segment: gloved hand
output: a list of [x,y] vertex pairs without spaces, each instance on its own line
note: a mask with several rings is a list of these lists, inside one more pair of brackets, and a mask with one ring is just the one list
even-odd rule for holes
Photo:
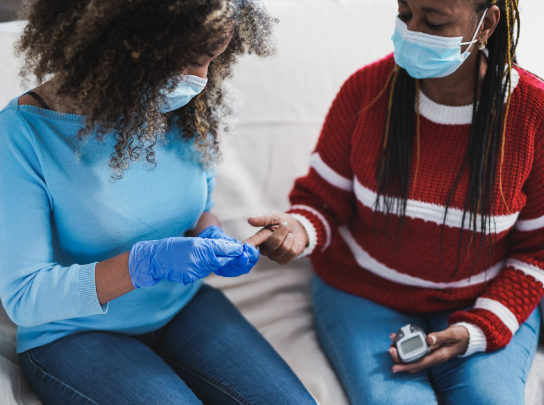
[[129,255],[129,270],[133,285],[137,288],[154,286],[163,279],[188,285],[206,277],[210,274],[227,266],[240,274],[244,274],[250,271],[254,264],[250,260],[254,255],[240,243],[236,243],[228,240],[179,237],[158,240],[138,242],[132,248]]
[[210,239],[218,239],[225,240],[237,243],[242,243],[242,242],[235,239],[225,233],[224,232],[219,226],[209,226],[202,232],[198,235],[199,238]]
[[[246,257],[245,256],[241,256],[238,263],[234,263],[232,262],[214,271],[215,274],[224,277],[236,277],[248,273],[252,269],[259,259],[260,253],[257,248],[249,244],[244,244],[243,248],[248,258],[248,262],[245,261]],[[224,240],[242,244],[243,243],[224,233],[224,231],[218,226],[210,226],[203,231],[199,236],[200,238],[220,240]]]

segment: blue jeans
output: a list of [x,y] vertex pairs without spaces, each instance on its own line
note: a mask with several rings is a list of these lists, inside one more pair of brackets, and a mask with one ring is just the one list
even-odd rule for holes
[[390,344],[389,335],[409,323],[417,324],[428,333],[446,329],[448,316],[454,311],[444,311],[426,314],[407,313],[391,309],[357,296],[346,293],[328,285],[316,276],[313,283],[313,296],[316,327],[320,341],[344,386],[352,405],[411,404],[418,405],[437,404],[437,394],[446,405],[525,405],[525,383],[537,348],[540,323],[540,314],[537,308],[520,328],[506,348],[493,352],[475,354],[466,358],[456,358],[413,375],[402,373],[393,374],[391,370],[393,364],[388,351]]
[[90,405],[135,405],[139,404],[184,405],[208,404],[212,405],[315,404],[313,399],[293,372],[261,335],[245,319],[221,292],[204,285],[194,298],[166,327],[153,333],[137,336],[99,332],[74,334],[37,348],[26,351],[19,356],[26,376],[45,404]]

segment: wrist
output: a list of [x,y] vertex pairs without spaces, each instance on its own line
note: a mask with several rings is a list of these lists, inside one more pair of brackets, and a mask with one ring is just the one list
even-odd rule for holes
[[468,346],[466,352],[458,357],[467,357],[475,353],[480,352],[486,352],[487,341],[485,335],[481,329],[477,326],[466,322],[460,322],[450,326],[461,326],[465,327],[468,333],[469,337]]
[[304,257],[312,254],[315,249],[317,245],[317,232],[314,226],[309,219],[304,216],[300,214],[290,214],[298,223],[301,229],[300,235],[304,239],[302,241],[305,245],[305,249],[299,257]]
[[161,241],[141,241],[134,244],[129,253],[128,262],[129,273],[133,284],[136,289],[144,287],[152,287],[162,280],[157,280],[153,277],[154,269],[154,259],[155,253],[159,248]]

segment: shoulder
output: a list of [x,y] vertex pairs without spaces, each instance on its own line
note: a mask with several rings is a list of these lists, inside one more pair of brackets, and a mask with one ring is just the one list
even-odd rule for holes
[[516,66],[515,69],[519,77],[519,81],[516,86],[519,90],[519,94],[521,101],[529,108],[525,108],[525,113],[533,112],[537,116],[534,118],[544,118],[544,83],[542,79],[528,71],[525,70],[520,67]]
[[346,83],[350,83],[354,85],[365,86],[381,86],[383,87],[395,65],[393,54],[391,54],[382,59],[379,60],[363,67],[357,71],[350,77]]
[[4,160],[9,158],[9,156],[25,154],[35,154],[35,141],[31,130],[31,126],[18,108],[18,98],[10,101],[6,107],[0,111],[0,142],[2,146],[0,149],[0,160]]
[[347,96],[351,95],[357,98],[360,102],[364,102],[365,100],[372,99],[384,88],[395,65],[394,57],[392,53],[384,58],[363,67],[355,72],[344,84],[339,95],[345,94]]

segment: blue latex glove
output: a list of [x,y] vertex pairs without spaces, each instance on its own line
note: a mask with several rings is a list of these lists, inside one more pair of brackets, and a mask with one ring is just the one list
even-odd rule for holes
[[[244,251],[247,255],[248,259],[246,263],[246,256],[241,256],[238,263],[231,262],[228,264],[214,271],[215,274],[224,277],[237,277],[241,275],[246,274],[252,269],[259,259],[260,253],[258,249],[249,244],[244,244],[243,247]],[[222,240],[225,240],[241,244],[241,242],[224,233],[224,231],[218,226],[210,226],[203,231],[199,236],[199,238]]]
[[[135,243],[129,254],[129,270],[132,281],[135,288],[150,287],[155,285],[163,279],[188,285],[206,277],[215,271],[231,265],[235,269],[242,267],[239,271],[245,271],[250,263],[250,255],[241,243],[236,243],[228,240],[179,237]],[[251,269],[252,265],[246,272]]]

